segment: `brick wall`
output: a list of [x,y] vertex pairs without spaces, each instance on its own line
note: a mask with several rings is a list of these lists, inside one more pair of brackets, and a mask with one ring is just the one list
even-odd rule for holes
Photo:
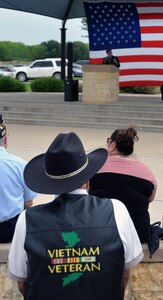
[[[126,291],[125,296],[125,300],[163,300],[163,241],[161,241],[159,249],[155,253],[151,259],[149,259],[149,254],[147,246],[143,244],[144,257],[143,261],[138,265],[132,269],[131,278]],[[22,300],[21,294],[18,291],[16,282],[12,280],[8,277],[7,262],[8,253],[10,244],[0,244],[0,300]]]
[[119,69],[112,65],[83,65],[83,90],[82,92],[83,102],[92,103],[97,103],[101,104],[105,103],[118,101],[119,87]]

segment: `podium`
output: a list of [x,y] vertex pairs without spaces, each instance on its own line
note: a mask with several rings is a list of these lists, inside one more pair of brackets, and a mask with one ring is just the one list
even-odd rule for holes
[[110,102],[114,102],[118,101],[119,89],[119,69],[113,65],[83,65],[82,70],[83,68],[83,87],[82,96],[83,102],[91,103],[102,104]]

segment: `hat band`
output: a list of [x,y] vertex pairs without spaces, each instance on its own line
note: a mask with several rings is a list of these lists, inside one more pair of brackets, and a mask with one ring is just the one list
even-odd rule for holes
[[45,169],[45,174],[52,179],[65,179],[73,176],[79,173],[85,169],[87,167],[88,163],[88,157],[86,161],[86,162],[82,167],[75,171],[71,173],[57,176],[49,174],[48,174],[46,170]]

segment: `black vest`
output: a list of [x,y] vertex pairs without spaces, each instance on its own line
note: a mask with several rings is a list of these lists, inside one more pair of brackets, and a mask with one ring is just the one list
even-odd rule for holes
[[110,300],[120,300],[124,298],[123,283],[124,259],[124,249],[116,225],[112,203],[109,199],[100,199],[94,196],[65,194],[50,203],[29,208],[26,212],[26,219],[27,229],[25,243],[25,248],[28,258],[28,265],[27,278],[25,290],[25,300]]

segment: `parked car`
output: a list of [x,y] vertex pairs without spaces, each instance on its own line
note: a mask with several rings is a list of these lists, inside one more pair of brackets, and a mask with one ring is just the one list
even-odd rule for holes
[[89,64],[91,62],[88,60],[78,60],[77,59],[76,64],[82,65]]
[[20,67],[25,66],[25,64],[14,64],[13,67]]
[[61,59],[59,58],[48,58],[44,59],[36,60],[28,66],[24,66],[16,67],[13,69],[14,73],[14,77],[19,80],[19,81],[24,82],[30,79],[38,78],[43,77],[49,77],[53,76],[57,78],[61,78]]
[[82,77],[83,75],[82,66],[78,64],[74,63],[73,64],[72,68],[73,68],[72,76],[75,77]]
[[[59,79],[61,78],[61,58],[45,58],[47,59],[43,59],[37,60],[32,63],[28,66],[26,66],[14,67],[13,72],[13,77],[17,79],[22,82],[24,82],[30,79],[38,78],[43,77],[49,77],[53,76]],[[74,67],[73,65],[73,72],[72,76],[82,76],[82,70],[80,66],[79,65],[75,65]],[[66,73],[67,71],[67,59],[66,61]]]
[[6,65],[0,65],[0,72],[1,76],[0,74],[1,78],[3,76],[8,77],[12,77],[13,75],[13,70],[10,66]]

